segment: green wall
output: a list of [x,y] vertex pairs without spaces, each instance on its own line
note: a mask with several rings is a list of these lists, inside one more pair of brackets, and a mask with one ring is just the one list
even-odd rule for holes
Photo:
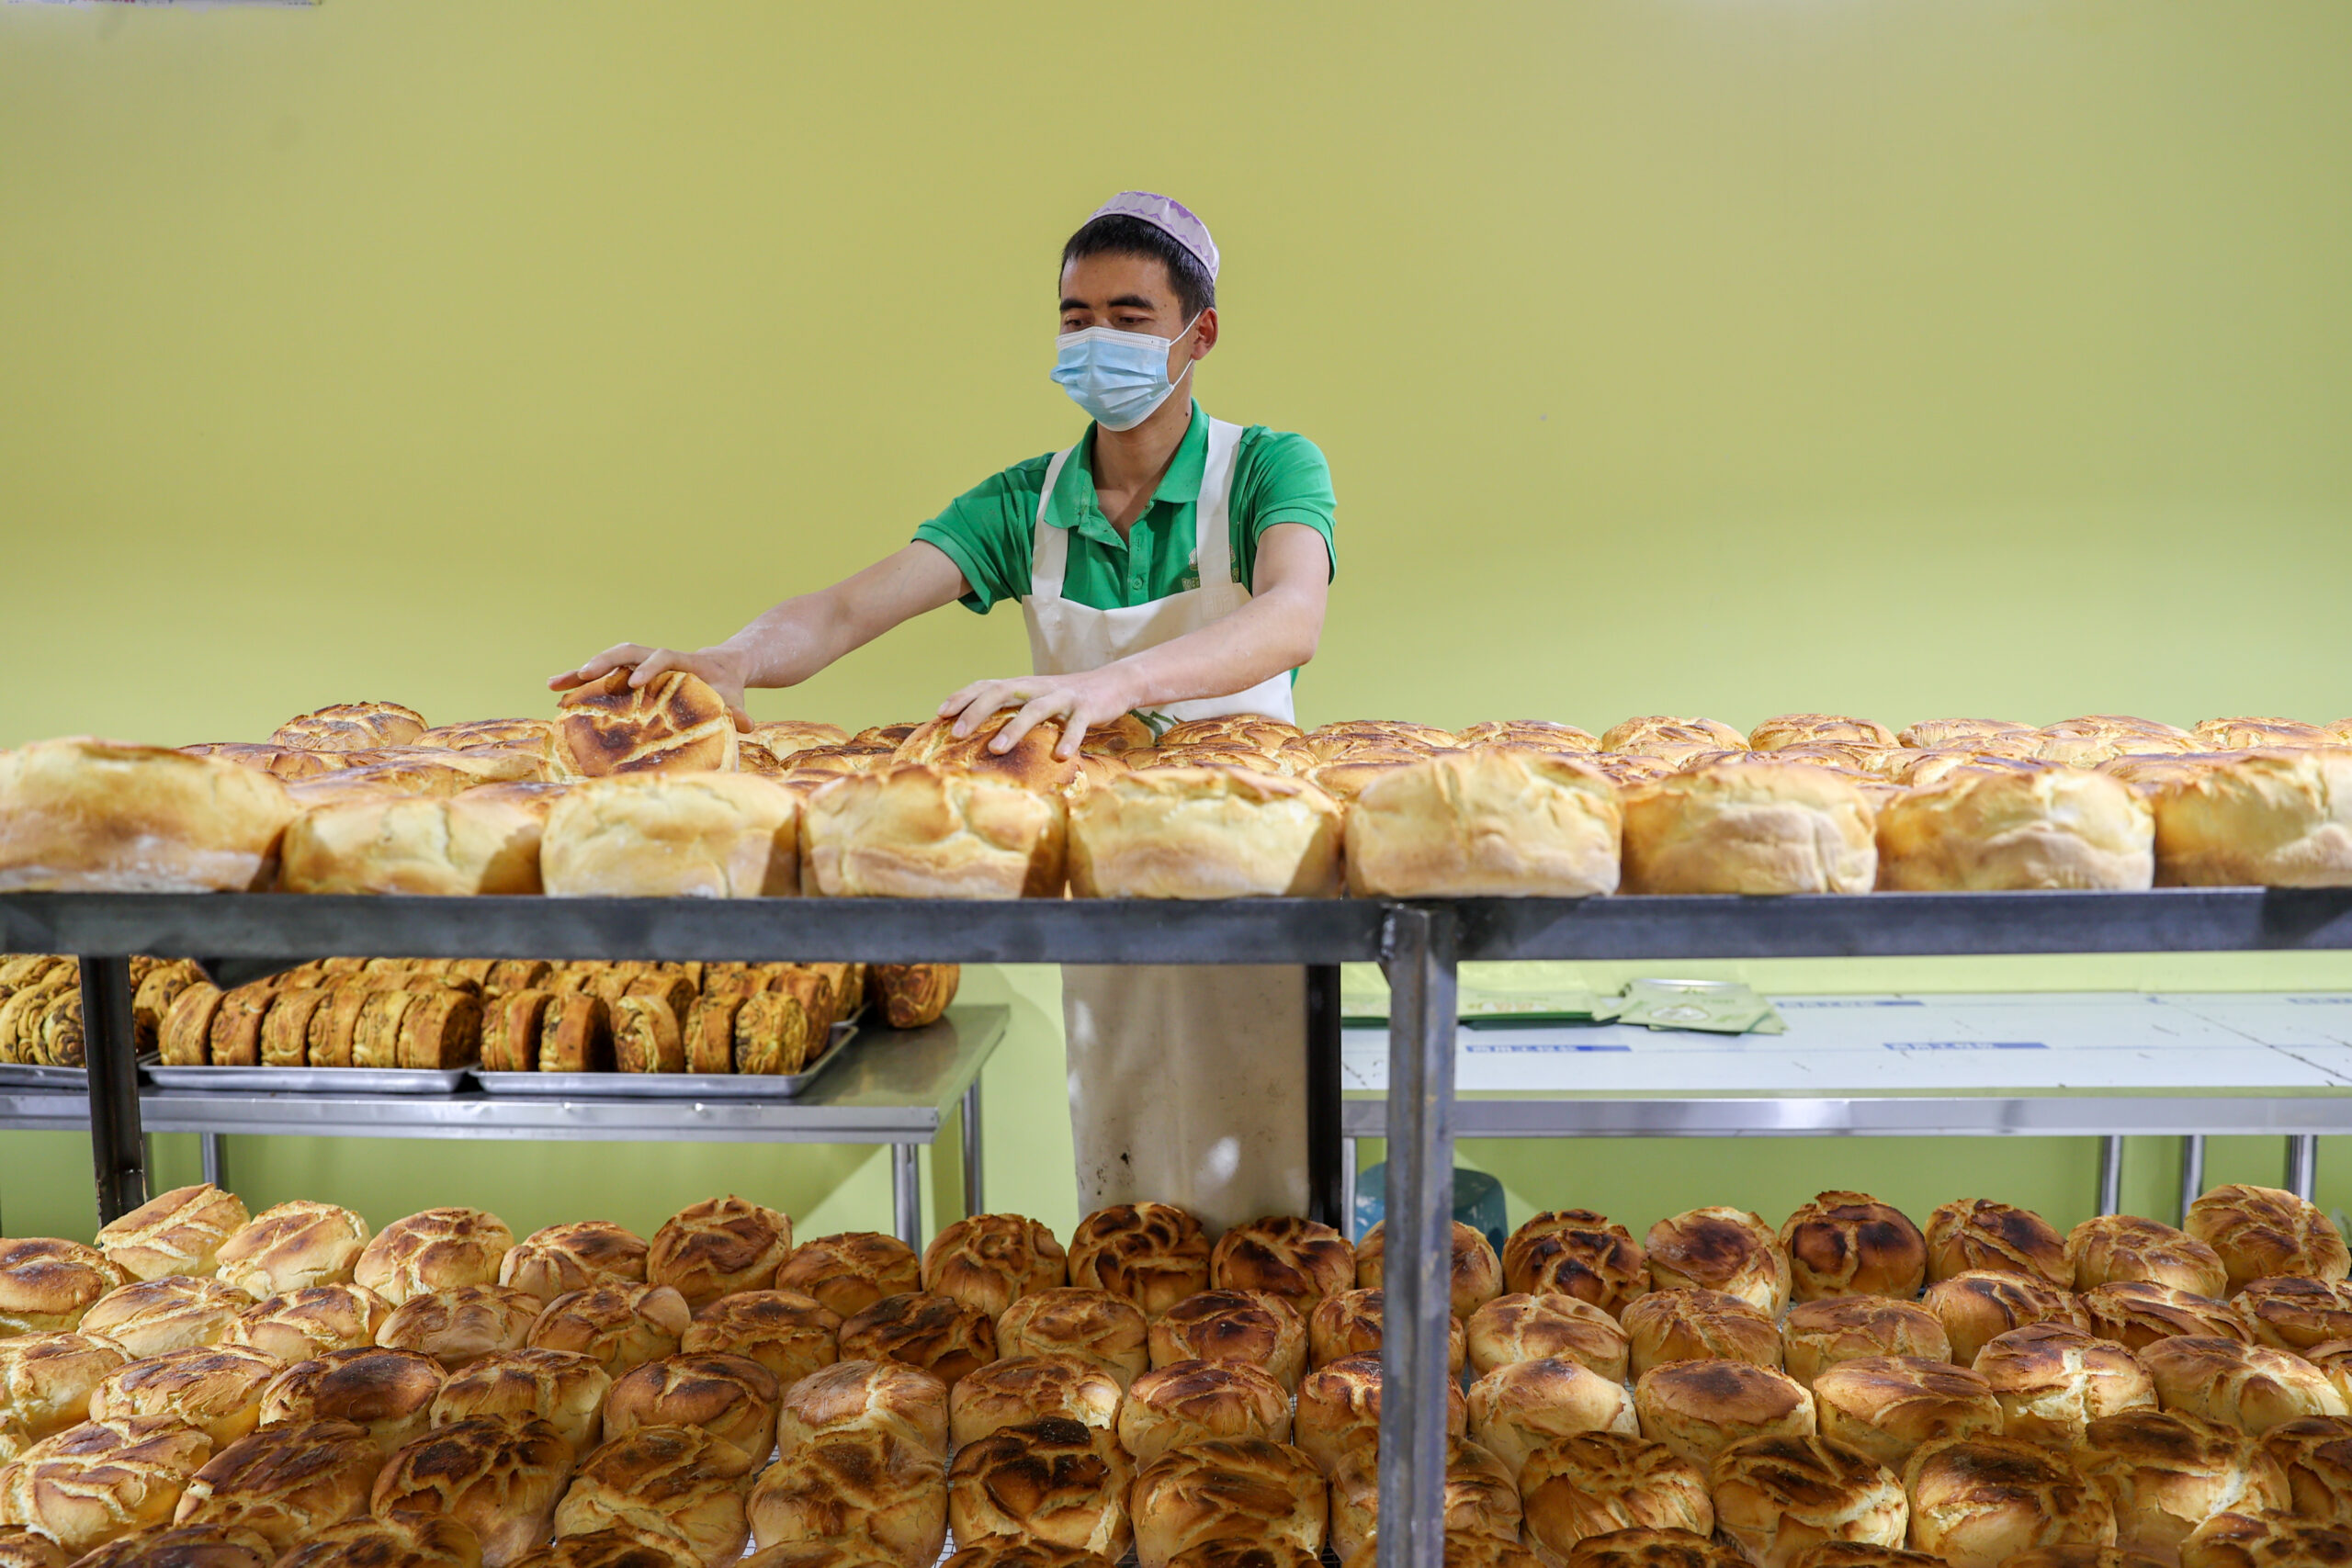
[[[1226,253],[1225,338],[1202,387],[1216,412],[1310,433],[1330,455],[1341,500],[1341,570],[1324,649],[1300,690],[1306,717],[1544,716],[1598,727],[1634,712],[1846,709],[1881,716],[2352,712],[2342,607],[2352,527],[2352,9],[2334,1],[1579,0],[1475,6],[1213,4],[1110,26],[1099,6],[331,0],[310,11],[0,6],[0,536],[7,569],[0,743],[87,729],[172,742],[255,735],[321,702],[390,695],[441,719],[543,709],[539,678],[611,641],[715,639],[774,598],[862,565],[991,468],[1069,441],[1073,411],[1046,382],[1054,246],[1101,197],[1126,185],[1172,190],[1208,217]],[[886,1162],[861,1151],[235,1143],[232,1170],[257,1202],[305,1190],[359,1201],[374,1218],[446,1195],[490,1201],[519,1225],[592,1209],[641,1224],[715,1187],[755,1190],[820,1227],[885,1223]],[[1917,1205],[1973,1185],[2078,1214],[2090,1193],[2086,1145],[1476,1148],[1526,1202],[1596,1201],[1636,1224],[1703,1195],[1776,1210],[1826,1183],[1874,1184]],[[992,1200],[1070,1222],[1052,974],[973,976],[1020,1011],[989,1081]],[[944,612],[754,709],[864,723],[922,714],[951,686],[1023,660],[1016,618]],[[1773,970],[1778,986],[2352,984],[2328,961]],[[87,1228],[86,1153],[71,1138],[0,1139],[0,1200],[13,1231]],[[2274,1146],[2226,1152],[2216,1175],[2271,1174]]]

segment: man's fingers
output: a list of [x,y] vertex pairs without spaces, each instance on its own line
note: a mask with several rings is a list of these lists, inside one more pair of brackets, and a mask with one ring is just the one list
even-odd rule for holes
[[730,705],[728,710],[737,730],[741,733],[749,733],[754,726],[743,708]]
[[637,644],[621,644],[607,649],[576,669],[552,677],[548,683],[553,690],[567,690],[594,682],[615,669],[634,666],[645,659],[652,650]]
[[689,669],[686,657],[668,649],[654,651],[638,662],[630,677],[629,685],[633,688],[642,688],[666,671]]
[[954,733],[958,739],[968,737],[980,723],[1002,708],[1017,705],[1025,700],[1027,694],[1021,683],[1004,681],[983,682],[969,689],[970,694],[954,728]]
[[1021,741],[1030,730],[1046,718],[1058,716],[1074,705],[1075,694],[1066,690],[1057,690],[1035,698],[1026,703],[989,742],[989,750],[996,754],[1006,753]]

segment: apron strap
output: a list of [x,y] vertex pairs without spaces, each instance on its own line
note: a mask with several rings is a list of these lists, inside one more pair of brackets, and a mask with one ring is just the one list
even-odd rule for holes
[[1030,597],[1042,600],[1060,599],[1065,578],[1069,530],[1054,526],[1046,520],[1058,476],[1076,449],[1075,446],[1057,453],[1051,459],[1044,479],[1034,532]]
[[1203,587],[1235,581],[1230,521],[1230,497],[1242,427],[1213,418],[1209,423],[1204,472],[1196,507],[1195,567]]

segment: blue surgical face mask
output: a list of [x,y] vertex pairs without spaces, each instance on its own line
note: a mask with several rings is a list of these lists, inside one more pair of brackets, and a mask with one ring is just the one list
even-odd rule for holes
[[1171,395],[1177,384],[1190,376],[1191,361],[1174,383],[1167,375],[1168,359],[1174,347],[1201,318],[1197,315],[1172,339],[1097,326],[1057,337],[1057,363],[1049,377],[1104,429],[1121,433],[1141,424]]

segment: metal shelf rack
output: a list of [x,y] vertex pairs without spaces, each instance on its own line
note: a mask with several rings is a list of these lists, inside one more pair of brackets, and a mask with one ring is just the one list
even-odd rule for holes
[[1383,1373],[1399,1395],[1382,1402],[1380,1568],[1437,1568],[1441,1559],[1458,963],[1466,960],[1681,959],[2352,948],[2352,891],[2180,890],[2132,893],[1949,894],[1440,902],[1243,900],[1211,904],[1043,900],[1021,903],[771,900],[741,901],[36,894],[0,895],[0,947],[81,954],[92,1135],[103,1212],[119,1212],[138,1190],[140,1107],[130,1055],[127,953],[294,960],[327,952],[414,956],[976,962],[1298,964],[1309,966],[1309,1152],[1317,1209],[1340,1213],[1338,964],[1376,959],[1392,987],[1386,1103],[1389,1314]]

